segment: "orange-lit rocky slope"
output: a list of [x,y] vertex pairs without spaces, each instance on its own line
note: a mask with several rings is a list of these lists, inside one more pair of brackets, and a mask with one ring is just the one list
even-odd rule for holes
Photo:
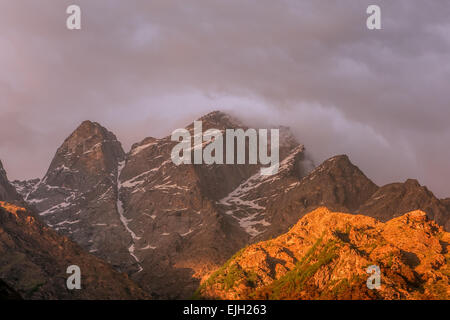
[[[450,242],[450,234],[431,220],[421,211],[413,211],[384,223],[366,216],[332,212],[323,207],[306,215],[288,232],[274,239],[253,244],[239,252],[204,282],[196,293],[197,297],[227,299],[450,299],[450,255],[447,248]],[[381,288],[377,290],[368,290],[366,283],[370,275],[366,273],[366,268],[371,265],[378,265],[381,270]]]
[[[113,270],[111,266],[99,259],[85,252],[81,248],[66,237],[59,235],[48,227],[44,226],[34,214],[26,209],[16,205],[0,201],[0,295],[6,298],[15,298],[19,295],[26,299],[144,299],[148,297],[142,290],[125,275]],[[69,265],[78,265],[81,270],[81,290],[68,290],[66,286],[67,277],[66,270]]]

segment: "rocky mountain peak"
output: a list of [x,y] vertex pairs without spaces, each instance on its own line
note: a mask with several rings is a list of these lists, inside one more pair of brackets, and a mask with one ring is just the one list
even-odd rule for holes
[[[209,129],[217,129],[223,131],[227,129],[234,129],[241,128],[246,130],[247,128],[241,121],[233,116],[223,112],[219,111],[213,111],[195,120],[202,123],[202,128],[203,132]],[[193,133],[194,126],[194,122],[188,124],[185,128]]]
[[417,179],[407,179],[405,182],[405,186],[414,188],[419,187],[421,186]]
[[426,186],[421,186],[417,180],[409,179],[402,183],[393,183],[380,187],[371,197],[367,202],[358,209],[359,212],[372,216],[382,221],[386,221],[400,215],[416,210],[422,210],[426,212],[429,218],[444,226],[446,230],[450,230],[450,212],[447,207],[445,201],[440,201]]
[[[450,296],[449,285],[450,255],[446,247],[450,238],[450,234],[427,219],[425,213],[421,211],[410,212],[396,219],[383,223],[366,216],[334,212],[323,207],[310,212],[298,221],[290,231],[276,238],[251,245],[238,252],[202,284],[197,292],[197,296],[208,298],[231,299],[360,299],[446,299]],[[379,266],[382,277],[381,287],[376,290],[369,290],[366,284],[369,277],[367,267],[373,265]]]
[[201,121],[207,124],[209,124],[213,126],[216,125],[218,129],[224,125],[228,125],[229,128],[242,127],[243,125],[241,121],[234,117],[224,112],[220,111],[213,111],[199,118],[197,121]]
[[316,176],[325,175],[337,175],[338,177],[355,176],[366,177],[359,168],[352,163],[347,155],[337,155],[326,160],[315,169],[311,174],[310,179],[313,180]]
[[96,122],[92,122],[87,120],[82,122],[79,126],[65,141],[62,146],[67,146],[69,151],[75,153],[79,153],[86,154],[94,151],[92,148],[98,144],[105,145],[112,145],[109,147],[117,149],[119,150],[114,150],[122,157],[124,153],[119,142],[114,134]]
[[351,178],[358,180],[363,180],[366,184],[366,182],[370,181],[370,184],[375,185],[357,166],[352,163],[347,155],[339,155],[331,158],[325,161],[312,172],[310,178],[314,179],[315,175],[325,175],[329,176],[331,175],[336,179],[340,178],[347,179],[349,182]]
[[310,206],[313,202],[316,205],[324,205],[341,210],[345,209],[352,211],[356,209],[370,197],[378,188],[360,169],[351,162],[347,155],[337,155],[325,161],[302,180],[301,184],[304,196],[306,206]]
[[[203,131],[210,129],[226,130],[227,129],[240,129],[247,130],[249,127],[237,118],[231,115],[221,111],[213,111],[203,116],[196,120],[202,122]],[[296,138],[289,127],[285,126],[277,126],[272,128],[279,130],[280,153],[284,156],[293,148],[297,146],[298,142]],[[190,123],[186,128],[190,130],[193,128],[193,123]],[[269,129],[269,133],[271,128],[260,128],[254,127],[254,129]]]
[[86,153],[90,151],[91,153],[93,147],[108,143],[116,143],[117,140],[114,134],[110,132],[99,124],[95,122],[87,121],[83,121],[64,142],[62,146],[64,152],[71,154],[77,155],[81,155]]
[[[120,143],[114,134],[96,122],[84,121],[62,144],[57,151],[44,178],[36,184],[29,182],[18,184],[23,191],[31,189],[27,195],[27,200],[35,206],[45,223],[74,240],[90,252],[95,253],[121,270],[133,264],[133,259],[129,256],[127,246],[130,239],[120,219],[117,203],[118,201],[117,178],[119,171],[119,165],[125,158],[125,154]],[[100,251],[99,246],[105,249]]]
[[77,128],[73,133],[74,134],[80,133],[83,132],[94,132],[97,130],[102,130],[103,132],[104,128],[98,123],[93,121],[88,120],[84,120]]
[[347,155],[343,154],[344,155],[337,155],[330,158],[325,161],[320,165],[318,169],[322,168],[326,168],[331,171],[331,170],[335,170],[350,171],[348,170],[363,172],[352,163]]
[[57,186],[62,185],[73,188],[83,188],[86,184],[93,183],[99,179],[99,176],[114,174],[117,168],[119,162],[123,160],[125,154],[120,143],[114,134],[97,123],[89,121],[84,121],[64,142],[58,149],[45,177],[44,180],[46,184]]

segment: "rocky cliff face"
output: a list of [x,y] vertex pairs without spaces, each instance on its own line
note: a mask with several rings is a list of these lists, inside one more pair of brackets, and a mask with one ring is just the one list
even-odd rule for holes
[[4,169],[1,160],[0,163],[0,200],[5,201],[20,201],[23,199],[20,195],[9,181],[7,177],[6,171]]
[[[149,297],[124,274],[115,271],[111,266],[99,259],[87,253],[66,237],[59,235],[49,227],[44,226],[36,215],[24,208],[4,202],[0,202],[0,278],[7,282],[8,286],[0,290],[7,291],[7,295],[12,295],[16,292],[25,299],[145,299]],[[66,286],[66,280],[69,276],[66,272],[69,265],[78,265],[81,270],[81,290],[68,290]]]
[[[384,223],[366,216],[332,212],[325,208],[320,208],[303,217],[299,222],[286,233],[274,239],[257,243],[242,250],[206,280],[197,292],[197,297],[228,299],[450,299],[450,254],[448,250],[450,235],[434,222],[429,220],[424,212],[420,211],[411,212]],[[366,284],[369,275],[365,270],[373,264],[381,269],[381,287],[377,290],[369,290]]]

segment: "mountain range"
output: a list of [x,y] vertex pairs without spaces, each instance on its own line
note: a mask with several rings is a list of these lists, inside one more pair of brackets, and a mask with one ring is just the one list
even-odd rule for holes
[[[260,174],[261,165],[223,165],[189,164],[176,166],[171,159],[171,150],[176,143],[169,136],[161,138],[148,137],[137,143],[126,153],[114,134],[95,122],[85,121],[60,145],[43,179],[9,182],[0,164],[0,198],[5,206],[0,213],[0,226],[11,238],[27,241],[8,245],[9,238],[0,238],[0,248],[12,256],[0,263],[0,278],[24,298],[137,298],[178,299],[191,297],[231,257],[242,248],[285,234],[304,216],[318,208],[325,207],[332,211],[352,213],[357,221],[370,218],[378,223],[388,223],[416,210],[426,211],[427,217],[445,230],[450,231],[450,199],[438,199],[426,188],[414,180],[378,187],[345,155],[335,156],[316,167],[303,145],[297,141],[288,128],[280,127],[280,167],[277,175],[265,176]],[[89,282],[94,288],[96,279],[91,272],[105,268],[101,288],[84,296],[70,293],[63,286],[63,267],[69,260],[90,275]],[[227,114],[216,111],[202,117],[203,129],[247,128],[243,123]],[[17,268],[25,272],[29,269],[43,275],[38,283],[28,283],[23,275],[11,272]],[[63,246],[63,253],[49,250],[53,246]],[[114,290],[103,285],[108,282],[118,283]],[[193,134],[193,123],[185,127]],[[71,258],[61,260],[61,254]]]

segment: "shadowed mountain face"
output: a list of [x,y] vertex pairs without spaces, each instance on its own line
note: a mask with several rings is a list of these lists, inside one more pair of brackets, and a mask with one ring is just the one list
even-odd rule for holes
[[[59,235],[48,227],[44,226],[32,212],[24,208],[4,202],[0,202],[0,278],[7,282],[9,286],[1,290],[10,292],[9,285],[25,299],[144,299],[148,297],[143,291],[124,274],[119,273],[106,263],[99,259],[87,253],[66,237]],[[81,272],[81,290],[68,290],[66,286],[66,280],[69,276],[66,272],[70,265],[79,265]]]
[[448,205],[448,201],[440,200],[434,196],[432,192],[425,187],[420,185],[416,180],[409,179],[404,183],[395,183],[384,186],[378,189],[364,205],[360,207],[357,211],[376,218],[382,221],[386,221],[393,218],[401,215],[410,211],[419,209],[425,211],[430,219],[445,227],[446,230],[450,230],[450,209]]
[[[177,166],[171,160],[171,150],[177,144],[168,137],[158,139],[149,137],[134,145],[126,155],[114,135],[98,124],[86,121],[69,136],[58,150],[44,178],[38,181],[15,181],[14,184],[25,198],[40,211],[40,216],[50,227],[67,236],[95,255],[112,264],[116,269],[126,272],[156,298],[189,298],[203,279],[244,246],[279,235],[287,231],[305,214],[321,206],[327,206],[333,210],[356,213],[360,212],[386,221],[398,214],[422,208],[440,224],[448,227],[449,219],[448,201],[436,199],[426,188],[406,182],[395,187],[378,187],[344,156],[333,157],[315,169],[303,145],[299,144],[286,128],[280,128],[280,167],[277,174],[270,176],[260,175],[260,164],[228,165],[185,164]],[[201,118],[204,131],[214,128],[223,132],[227,129],[247,128],[243,123],[221,112],[213,112]],[[193,123],[186,127],[193,137]]]
[[0,162],[0,200],[7,201],[20,201],[23,199],[22,198],[16,190],[15,188],[8,180],[6,172],[3,167],[1,160]]
[[[289,232],[274,239],[254,244],[240,251],[199,287],[197,295],[206,298],[237,299],[450,299],[450,255],[447,249],[450,239],[450,235],[435,223],[429,220],[423,211],[414,211],[384,223],[366,216],[331,212],[325,208],[320,208],[303,217]],[[370,290],[366,284],[369,275],[365,270],[372,265],[379,266],[381,274],[381,287],[376,290]]]

